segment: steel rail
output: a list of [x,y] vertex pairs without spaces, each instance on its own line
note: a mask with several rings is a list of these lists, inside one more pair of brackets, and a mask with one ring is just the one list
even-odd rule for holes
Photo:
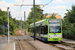
[[60,49],[65,50],[64,48],[60,47],[57,46],[51,43],[49,43],[50,45],[55,46],[55,47]]
[[[67,46],[74,48],[75,48],[75,44],[71,43],[68,43],[64,42],[60,44]],[[73,47],[73,45],[74,45],[74,46]]]
[[31,45],[37,50],[40,50],[28,41],[25,39],[25,41],[26,41]]
[[[17,40],[20,47],[20,50],[23,50],[18,38],[16,37]],[[16,34],[15,33],[15,35],[16,35]]]
[[[59,44],[66,46],[67,48],[67,46],[75,49],[75,46],[71,46],[74,45],[75,45],[75,44],[70,45],[72,44],[71,43],[67,43],[63,42]],[[65,48],[57,46],[56,44],[49,43],[49,44],[54,46],[60,49],[65,50],[67,50]]]
[[[15,33],[16,37],[16,38],[19,44],[20,48],[20,50],[23,50],[21,45],[19,41],[21,39],[18,39],[16,34]],[[32,44],[30,42],[25,39],[23,39],[27,42],[29,43],[27,44],[30,44],[32,46],[37,50],[40,50]]]
[[23,50],[20,43],[18,39],[16,40],[18,41],[20,48],[20,50]]

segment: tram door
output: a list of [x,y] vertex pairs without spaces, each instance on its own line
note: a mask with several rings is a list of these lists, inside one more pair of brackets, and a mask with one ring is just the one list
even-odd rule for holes
[[41,30],[42,27],[40,26],[43,24],[40,24],[39,29],[39,39],[41,39],[42,28]]
[[48,32],[48,28],[45,24],[45,26],[42,26],[42,29],[43,41],[45,36],[46,37]]
[[41,38],[41,35],[42,37],[43,35],[42,39],[45,39],[43,37],[45,36],[47,36],[48,30],[48,26],[46,25],[42,26],[42,24],[40,24],[40,27],[39,32],[40,30],[39,34],[39,38]]

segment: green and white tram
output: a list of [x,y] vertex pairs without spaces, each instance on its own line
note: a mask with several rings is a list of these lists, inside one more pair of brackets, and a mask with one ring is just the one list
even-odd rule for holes
[[[36,33],[36,38],[40,39],[44,41],[62,41],[62,21],[59,19],[46,19],[39,21],[35,23]],[[29,31],[31,36],[34,36],[34,30],[33,32],[34,26],[33,22],[31,25],[30,23]]]

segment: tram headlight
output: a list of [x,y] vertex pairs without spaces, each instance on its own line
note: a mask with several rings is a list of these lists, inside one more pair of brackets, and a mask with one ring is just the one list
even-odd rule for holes
[[50,36],[50,38],[53,38],[53,36]]
[[59,35],[60,38],[62,38],[62,35]]
[[53,35],[49,35],[49,38],[53,38],[54,36]]

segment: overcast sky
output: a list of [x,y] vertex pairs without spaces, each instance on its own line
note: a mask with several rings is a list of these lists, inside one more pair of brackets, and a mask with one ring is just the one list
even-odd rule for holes
[[[33,6],[22,6],[21,8],[21,12],[20,10],[20,6],[14,6],[14,4],[22,4],[23,1],[23,4],[27,4],[25,5],[29,4],[33,4],[33,0],[23,0],[25,1],[21,0],[0,0],[0,9],[4,10],[2,11],[7,11],[7,7],[10,7],[9,11],[11,12],[12,17],[17,19],[21,19],[21,16],[23,21],[24,19],[24,10],[26,13],[26,17],[27,19],[28,15],[31,10],[31,7]],[[67,12],[66,9],[71,9],[72,5],[75,4],[75,0],[54,0],[46,6],[45,7],[41,6],[41,8],[44,10],[44,14],[47,13],[57,13],[62,16],[62,19],[64,17],[66,12]],[[45,4],[51,1],[49,0],[35,0],[35,3],[38,4]],[[42,8],[42,7],[43,7],[44,8]]]

